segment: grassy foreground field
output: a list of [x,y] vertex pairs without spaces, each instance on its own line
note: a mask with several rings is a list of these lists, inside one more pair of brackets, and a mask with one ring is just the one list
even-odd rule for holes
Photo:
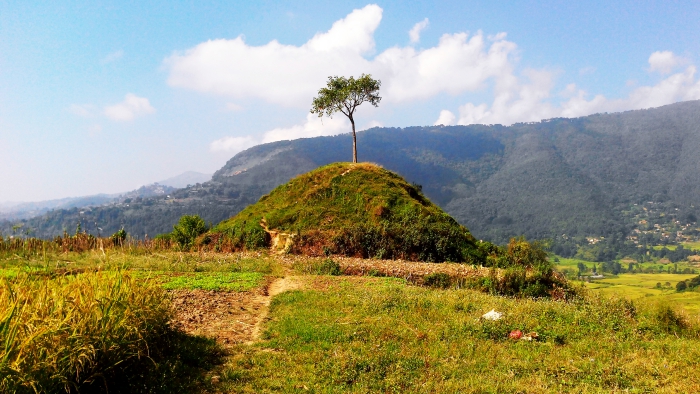
[[[41,255],[5,254],[0,261],[3,291],[0,303],[0,344],[11,347],[33,342],[35,351],[20,354],[35,357],[50,355],[110,355],[133,363],[127,368],[114,367],[107,376],[113,392],[178,392],[182,393],[335,392],[482,392],[505,393],[590,392],[699,392],[700,378],[696,373],[700,350],[700,324],[697,313],[688,313],[671,299],[657,303],[657,297],[640,297],[632,301],[581,290],[581,297],[569,302],[501,297],[463,288],[434,288],[416,285],[415,276],[442,272],[476,276],[481,270],[458,264],[425,264],[374,260],[309,258],[260,254],[223,254],[109,250]],[[63,309],[63,319],[30,318],[38,312],[17,316],[8,306],[20,299],[38,303],[41,288],[51,289],[52,299],[63,307],[46,309],[46,316]],[[62,377],[38,392],[93,391],[104,381],[74,378],[76,367],[67,367]],[[30,330],[21,342],[1,327],[40,327],[40,321],[56,322],[43,337]],[[108,335],[109,342],[100,342],[101,325],[110,323],[108,333],[139,333],[131,343],[127,336]],[[17,368],[0,349],[0,369],[9,367],[33,377],[31,368]],[[80,311],[66,298],[65,285],[81,288],[72,299],[85,301]],[[538,334],[533,341],[507,339],[513,330]],[[504,314],[498,321],[483,320],[480,316],[493,309]],[[80,338],[55,346],[48,338]],[[148,322],[166,319],[177,323],[171,327]],[[315,275],[322,272],[371,276]],[[33,393],[19,382],[14,387]],[[643,286],[656,285],[650,277]],[[121,388],[118,383],[128,381],[130,386]]]
[[[307,290],[283,293],[272,301],[269,323],[262,342],[252,347],[239,348],[223,371],[224,391],[237,392],[426,392],[500,392],[505,393],[588,392],[694,392],[700,388],[700,379],[695,372],[699,355],[697,321],[666,306],[590,296],[580,302],[568,303],[543,300],[519,300],[493,296],[468,290],[437,290],[407,285],[404,281],[388,278],[317,277],[308,279]],[[536,341],[509,340],[507,335],[513,330],[538,333]],[[479,316],[492,309],[505,313],[499,321],[482,320]]]

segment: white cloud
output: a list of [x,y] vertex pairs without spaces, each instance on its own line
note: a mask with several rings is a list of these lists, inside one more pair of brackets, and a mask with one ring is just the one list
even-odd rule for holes
[[383,127],[383,123],[377,120],[371,120],[371,121],[367,123],[364,127],[357,129],[359,130],[363,130],[370,129],[376,127]]
[[657,72],[661,74],[668,74],[672,72],[676,67],[684,63],[686,59],[676,56],[672,51],[656,51],[650,55],[648,60],[649,64],[649,71],[653,72]]
[[367,61],[361,56],[374,50],[373,34],[381,19],[382,9],[375,5],[370,5],[354,11],[345,18],[335,22],[328,32],[317,34],[302,46],[284,45],[275,40],[261,46],[248,46],[242,36],[229,40],[222,39],[204,42],[182,54],[175,54],[164,61],[170,72],[168,82],[171,86],[187,88],[202,92],[225,95],[238,98],[249,97],[258,97],[274,103],[292,106],[308,107],[317,90],[324,85],[328,75],[346,75],[359,74],[356,70],[367,72]]
[[456,117],[451,111],[447,110],[442,110],[440,113],[438,118],[434,124],[435,125],[443,125],[447,126],[454,125],[455,123]]
[[[577,117],[603,112],[614,112],[655,107],[688,100],[700,99],[700,80],[695,78],[696,68],[692,64],[682,72],[671,75],[651,86],[644,86],[634,89],[627,97],[619,99],[609,99],[602,95],[597,95],[589,99],[585,91],[577,88],[575,84],[568,84],[560,95],[565,99],[557,105],[553,104],[550,99],[555,75],[551,72],[539,70],[526,70],[523,74],[525,78],[519,78],[511,74],[498,79],[494,91],[494,99],[491,105],[467,103],[459,107],[459,118],[457,123],[463,125],[479,123],[484,124],[493,124],[498,123],[507,125],[518,122],[536,121],[554,117]],[[437,123],[449,116],[448,111],[443,109]]]
[[[237,100],[256,98],[275,104],[308,109],[312,98],[330,75],[357,76],[366,72],[382,81],[382,104],[395,104],[415,100],[425,100],[440,94],[457,95],[467,92],[492,90],[493,98],[490,103],[466,103],[455,110],[442,110],[436,123],[447,124],[496,123],[509,124],[560,116],[573,117],[604,111],[608,112],[657,106],[700,97],[700,85],[695,76],[695,67],[691,65],[681,72],[667,75],[688,61],[669,52],[656,52],[649,57],[650,70],[668,76],[654,85],[637,87],[625,98],[609,99],[602,95],[591,96],[571,82],[562,92],[553,92],[558,73],[547,70],[526,70],[516,73],[517,45],[507,40],[505,32],[486,37],[483,32],[444,34],[436,45],[421,50],[411,46],[393,46],[375,55],[374,34],[381,21],[383,11],[378,5],[368,5],[335,22],[328,31],[318,33],[302,45],[284,45],[275,40],[260,46],[247,45],[243,37],[206,41],[182,53],[176,53],[164,60],[170,86],[231,97]],[[321,120],[309,115],[303,124],[270,130],[264,134],[262,142],[335,134],[346,131],[340,124],[321,129]],[[429,24],[427,19],[414,26],[409,35],[414,44],[420,39],[420,32]],[[578,76],[596,72],[595,67],[584,67],[578,70]],[[229,109],[236,110],[238,104],[228,104]]]
[[210,150],[213,152],[225,152],[234,154],[249,148],[259,143],[253,137],[249,136],[244,137],[225,137],[214,141],[210,143]]
[[136,95],[130,93],[125,96],[125,100],[114,105],[104,107],[104,115],[113,120],[118,121],[128,121],[132,120],[136,117],[148,114],[155,112],[155,109],[151,105],[148,99],[136,96]]
[[204,42],[182,53],[177,53],[163,61],[169,72],[168,83],[172,86],[238,98],[260,98],[272,103],[303,108],[307,108],[312,98],[330,75],[358,76],[362,73],[368,73],[382,81],[383,102],[387,103],[428,98],[440,93],[457,94],[467,91],[482,89],[488,79],[509,73],[512,68],[510,57],[517,45],[507,41],[504,33],[486,38],[480,31],[473,35],[461,33],[443,35],[437,46],[419,50],[409,46],[389,48],[371,59],[367,58],[375,49],[374,34],[382,18],[382,9],[375,4],[354,11],[344,18],[334,23],[329,31],[317,34],[302,46],[284,45],[275,40],[261,46],[251,46],[245,43],[242,36],[229,40],[223,39]]
[[123,50],[118,50],[116,51],[111,53],[102,58],[100,62],[102,65],[110,63],[115,61],[123,57],[124,53]]
[[387,99],[396,102],[428,98],[443,92],[454,95],[464,92],[482,89],[489,78],[498,78],[509,73],[512,68],[510,54],[516,49],[516,45],[505,40],[505,35],[498,35],[489,46],[481,31],[476,34],[470,37],[466,33],[446,34],[442,36],[437,46],[418,51],[411,47],[391,48],[378,55],[374,61],[383,71],[381,75],[387,75],[384,93]]
[[[262,139],[260,140],[252,136],[236,137],[226,137],[213,141],[210,145],[210,150],[214,152],[225,152],[234,154],[261,143],[267,143],[285,140],[342,134],[351,132],[351,124],[345,117],[339,114],[331,118],[326,117],[320,118],[316,115],[309,113],[302,124],[284,128],[275,128],[264,133]],[[367,128],[381,126],[381,123],[372,120]]]
[[305,138],[334,135],[351,132],[351,125],[348,119],[341,114],[337,114],[332,118],[325,117],[321,118],[314,114],[308,113],[306,119],[306,121],[302,124],[286,128],[275,128],[264,133],[262,143],[266,143],[283,140],[291,140],[301,138]]
[[424,29],[428,27],[429,23],[428,17],[424,19],[424,20],[415,24],[409,32],[409,36],[411,44],[412,43],[418,43],[420,40],[420,34]]

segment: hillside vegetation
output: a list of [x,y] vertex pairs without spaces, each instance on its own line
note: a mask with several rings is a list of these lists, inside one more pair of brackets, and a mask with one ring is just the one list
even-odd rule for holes
[[[531,239],[553,238],[555,253],[568,257],[578,255],[589,260],[608,261],[627,255],[643,261],[652,245],[688,241],[700,235],[697,224],[700,204],[700,101],[690,101],[658,108],[569,119],[554,119],[505,127],[500,125],[440,126],[397,128],[375,128],[361,132],[357,136],[360,161],[374,162],[414,183],[422,185],[423,193],[480,239],[503,243],[513,236],[524,235]],[[79,220],[89,232],[97,234],[97,227],[110,234],[124,226],[129,233],[141,237],[169,231],[183,214],[198,214],[208,222],[217,223],[232,216],[293,177],[330,163],[350,159],[351,135],[338,135],[272,143],[256,146],[234,156],[207,182],[174,192],[167,197],[134,200],[130,203],[86,210],[58,210],[21,223],[24,227],[15,229],[17,235],[29,229],[31,236],[50,237],[74,230]],[[6,222],[0,229],[5,236],[12,234],[14,223]]]
[[447,260],[465,262],[483,262],[485,256],[479,251],[474,238],[467,230],[425,197],[417,186],[409,184],[398,175],[373,164],[334,163],[299,176],[280,186],[232,218],[219,224],[208,234],[202,237],[201,242],[210,243],[217,249],[240,249],[272,246],[283,250],[311,254],[336,254],[365,257],[393,258],[438,262]]

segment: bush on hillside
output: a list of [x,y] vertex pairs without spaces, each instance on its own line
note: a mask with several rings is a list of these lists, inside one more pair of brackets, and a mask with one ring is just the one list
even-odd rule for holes
[[177,224],[173,226],[173,231],[170,235],[170,239],[180,245],[181,248],[188,249],[194,244],[196,238],[207,231],[208,227],[203,219],[197,215],[183,215],[179,220]]
[[[482,278],[479,287],[494,294],[510,296],[539,297],[551,297],[554,289],[560,289],[566,293],[568,288],[565,278],[559,276],[554,272],[552,263],[548,259],[548,255],[542,244],[538,242],[528,242],[522,237],[511,239],[508,245],[501,247],[488,243],[480,243],[480,249],[487,254],[485,265],[492,267],[490,278]],[[566,298],[566,294],[560,295]]]

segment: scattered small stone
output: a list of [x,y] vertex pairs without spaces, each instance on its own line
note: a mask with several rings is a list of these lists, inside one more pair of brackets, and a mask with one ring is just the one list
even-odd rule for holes
[[530,332],[530,333],[523,335],[521,339],[529,341],[536,340],[538,339],[538,334],[535,332]]
[[492,309],[492,310],[483,315],[482,314],[482,319],[494,321],[500,320],[502,318],[503,314]]

